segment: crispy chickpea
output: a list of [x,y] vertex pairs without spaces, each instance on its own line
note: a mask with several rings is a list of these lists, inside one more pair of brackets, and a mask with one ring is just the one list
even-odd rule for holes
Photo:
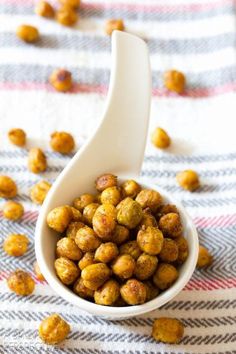
[[113,232],[116,226],[116,216],[117,212],[115,207],[111,204],[103,204],[96,209],[92,222],[94,230],[99,237],[103,240],[107,241],[111,239],[112,235]]
[[66,338],[70,331],[70,327],[68,323],[61,318],[58,314],[52,314],[43,320],[40,324],[38,332],[40,337],[42,341],[48,344],[53,345],[57,344],[61,342]]
[[82,270],[87,267],[87,266],[92,264],[96,264],[97,262],[94,257],[95,253],[93,252],[86,252],[81,259],[78,264],[79,268]]
[[17,187],[15,182],[9,177],[4,175],[0,175],[0,197],[3,198],[14,198],[17,194]]
[[173,213],[168,213],[160,218],[159,223],[159,227],[160,229],[166,237],[175,238],[179,237],[182,233],[183,229],[179,214]]
[[159,290],[153,285],[151,281],[146,281],[142,284],[144,284],[146,288],[146,302],[150,301],[157,297],[159,293]]
[[3,216],[8,219],[13,220],[15,220],[14,221],[19,219],[23,216],[24,212],[24,208],[22,204],[14,201],[9,201],[5,203],[3,207]]
[[115,186],[113,187],[109,187],[102,191],[101,196],[101,203],[104,204],[108,203],[113,205],[115,206],[119,203],[121,199],[121,195],[119,189]]
[[52,150],[58,152],[62,154],[68,154],[73,151],[74,147],[75,147],[75,143],[72,135],[66,132],[62,131],[63,132],[55,132],[51,134],[50,147],[51,145]]
[[167,148],[170,146],[171,142],[171,140],[169,136],[165,130],[159,127],[157,127],[153,132],[151,136],[151,140],[153,145],[158,148],[163,149]]
[[162,249],[163,245],[164,239],[162,232],[156,227],[151,227],[150,225],[149,227],[142,229],[138,232],[137,238],[137,242],[141,250],[150,255],[156,255],[160,253]]
[[37,262],[35,260],[33,267],[34,267],[34,271],[36,278],[40,281],[44,281],[45,279],[41,271]]
[[51,188],[51,184],[48,182],[44,180],[42,180],[33,186],[30,191],[30,197],[33,202],[41,205],[44,201],[50,188]]
[[152,212],[156,212],[157,210],[161,205],[162,201],[162,197],[159,192],[158,192],[154,190],[144,189],[140,191],[135,200],[140,204],[143,209],[149,207]]
[[18,295],[25,296],[32,294],[34,290],[35,286],[34,280],[32,278],[29,273],[19,269],[11,273],[7,280],[8,287],[14,292]]
[[122,279],[126,279],[131,278],[134,272],[135,268],[135,261],[131,256],[127,254],[122,254],[124,255],[119,255],[113,262],[111,267],[114,274],[118,276],[118,277]]
[[46,1],[41,0],[41,1],[38,2],[35,8],[35,13],[40,16],[48,18],[53,18],[55,14],[55,12],[51,4]]
[[178,257],[178,247],[177,243],[173,240],[168,238],[164,238],[164,241],[162,249],[159,255],[159,257],[163,262],[167,262],[167,263],[176,261]]
[[187,240],[183,237],[179,237],[176,239],[176,243],[178,247],[178,253],[177,264],[181,264],[185,262],[188,257],[189,250],[188,248],[188,244]]
[[92,194],[86,193],[84,194],[83,194],[79,197],[74,199],[73,204],[73,206],[77,209],[82,212],[85,207],[90,204],[94,202],[95,198]]
[[110,174],[103,174],[97,178],[95,182],[95,186],[97,190],[97,191],[101,192],[107,188],[117,186],[117,176]]
[[57,91],[62,92],[66,92],[70,90],[73,84],[72,78],[72,74],[68,70],[62,69],[57,69],[53,71],[49,78],[49,81],[50,83]]
[[143,227],[146,228],[149,226],[157,227],[158,225],[156,219],[151,213],[149,208],[147,208],[143,210],[143,217],[138,227],[139,230],[143,228]]
[[143,304],[146,300],[146,298],[147,294],[145,285],[141,282],[135,279],[129,279],[122,287],[121,285],[120,292],[122,297],[125,302],[130,305],[136,305]]
[[116,225],[115,229],[112,235],[112,242],[113,242],[118,245],[122,244],[123,243],[129,239],[129,229],[128,229],[124,226],[120,225]]
[[199,251],[197,263],[197,267],[200,268],[206,267],[211,265],[213,260],[213,257],[206,248],[200,245],[199,247]]
[[66,230],[66,236],[70,238],[75,239],[77,232],[79,229],[84,227],[85,225],[84,223],[80,222],[72,221],[74,222],[69,223],[69,224]]
[[29,25],[21,25],[17,27],[16,34],[18,38],[26,42],[31,43],[36,42],[39,38],[39,32],[37,28],[33,26]]
[[153,281],[156,286],[160,289],[163,290],[167,289],[175,282],[178,277],[178,272],[176,268],[172,265],[167,263],[160,263],[153,277]]
[[157,257],[156,256],[152,256],[144,253],[140,255],[136,262],[136,266],[135,271],[134,273],[137,279],[141,280],[145,280],[151,277],[154,273],[157,267],[158,261]]
[[157,220],[159,220],[162,216],[170,213],[174,213],[179,214],[179,212],[176,206],[172,204],[168,204],[164,205],[157,211],[156,215],[155,215]]
[[111,279],[102,285],[102,287],[95,291],[94,296],[95,303],[101,305],[110,306],[114,304],[118,299],[120,295],[120,287],[118,282],[113,279]]
[[129,197],[131,198],[135,198],[140,191],[141,191],[141,187],[136,181],[132,180],[126,180],[121,186],[121,193],[123,198]]
[[132,241],[127,242],[123,244],[119,247],[119,250],[120,254],[129,254],[131,256],[136,260],[140,256],[142,252],[138,245],[138,244],[136,240],[132,240]]
[[73,291],[82,298],[87,299],[93,299],[94,295],[94,290],[92,290],[88,288],[84,285],[84,282],[82,278],[79,278],[75,283],[73,287]]
[[104,263],[108,263],[118,256],[119,252],[118,248],[116,244],[111,242],[106,242],[108,243],[102,243],[97,249],[95,253],[95,260]]
[[140,222],[143,216],[143,214],[141,206],[137,202],[132,199],[128,197],[124,199],[118,204],[118,208],[117,219],[118,223],[131,229],[135,228]]
[[31,148],[29,152],[28,159],[28,167],[30,171],[37,174],[45,171],[47,167],[47,161],[46,156],[43,151],[39,148]]
[[47,216],[47,223],[49,227],[56,231],[60,232],[60,233],[64,232],[67,227],[72,219],[72,212],[70,207],[66,206],[60,206],[51,210]]
[[180,94],[184,92],[186,82],[185,77],[183,73],[176,70],[169,70],[164,73],[164,83],[165,87],[169,90],[177,93]]
[[81,275],[82,278],[85,286],[92,290],[96,290],[101,286],[108,280],[111,275],[111,271],[106,264],[102,263],[95,263],[97,264],[92,264],[87,266],[87,267],[82,270]]
[[178,173],[176,176],[177,183],[184,189],[192,192],[198,188],[199,188],[200,184],[199,177],[197,173],[195,171],[191,170],[185,170],[183,171]]
[[167,318],[163,317],[155,320],[153,324],[152,333],[153,338],[158,341],[165,343],[176,344],[180,342],[183,337],[184,333],[184,327],[182,323],[178,320],[173,318]]
[[99,204],[97,203],[91,203],[86,206],[85,207],[83,211],[83,218],[85,222],[89,225],[92,225],[92,221],[95,213],[97,209],[99,206]]
[[57,11],[56,16],[57,21],[62,25],[67,26],[73,26],[78,20],[78,16],[75,10],[70,6],[64,5]]
[[56,259],[54,264],[55,266],[56,273],[59,278],[64,284],[69,285],[73,283],[80,275],[80,271],[78,267],[76,266],[74,262],[69,259],[65,257],[61,257],[57,259]]
[[26,134],[23,129],[18,128],[14,128],[16,129],[11,129],[8,133],[8,137],[11,143],[19,147],[23,147],[26,143]]
[[109,21],[108,19],[105,25],[105,31],[107,35],[111,35],[114,30],[124,31],[125,27],[124,28],[124,23],[122,19],[110,19]]
[[83,220],[83,218],[81,212],[77,209],[73,207],[70,207],[72,214],[72,221],[78,222],[82,220]]
[[57,243],[56,251],[57,257],[66,257],[71,260],[75,261],[79,261],[82,257],[82,253],[80,249],[78,247],[75,242],[72,238],[64,237],[57,242]]
[[23,255],[27,252],[29,241],[27,237],[25,235],[21,234],[11,234],[7,236],[8,237],[4,240],[3,247],[4,251],[9,255],[11,256],[18,257]]
[[93,229],[87,226],[83,226],[85,227],[81,228],[78,230],[75,238],[75,242],[78,247],[84,252],[89,252],[94,251],[100,246],[101,242],[99,238],[97,236]]
[[59,0],[61,4],[70,6],[76,8],[80,6],[80,0]]

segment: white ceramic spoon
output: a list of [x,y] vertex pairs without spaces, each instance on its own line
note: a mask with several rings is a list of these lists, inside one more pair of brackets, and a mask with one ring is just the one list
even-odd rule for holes
[[[144,41],[135,36],[126,33],[115,31],[112,36],[112,68],[107,103],[102,121],[96,132],[82,149],[78,151],[54,183],[40,211],[36,229],[35,250],[40,269],[51,287],[67,301],[90,313],[113,319],[119,319],[126,318],[151,311],[159,307],[177,295],[189,280],[195,268],[198,252],[198,239],[196,230],[191,220],[180,203],[176,201],[165,191],[139,178],[140,171],[143,159],[148,127],[151,91],[151,79],[148,50]],[[98,175],[109,172],[118,175],[120,181],[130,178],[134,178],[145,187],[159,190],[163,196],[166,202],[176,204],[180,211],[189,244],[190,252],[187,260],[180,270],[180,276],[172,287],[150,302],[138,306],[118,307],[109,307],[97,305],[81,298],[76,295],[60,282],[55,273],[54,267],[55,253],[55,247],[59,236],[46,225],[46,216],[51,209],[57,206],[71,203],[74,198],[85,192],[94,192],[94,180]]]

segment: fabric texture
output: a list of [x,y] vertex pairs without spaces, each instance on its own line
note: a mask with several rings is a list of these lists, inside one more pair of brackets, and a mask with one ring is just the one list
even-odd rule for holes
[[[84,0],[79,11],[80,19],[74,29],[62,27],[54,21],[37,17],[33,12],[35,2],[31,0],[0,0],[0,118],[1,126],[0,149],[0,173],[9,175],[16,180],[19,190],[16,199],[24,203],[25,213],[21,222],[9,222],[1,216],[0,253],[0,353],[25,353],[134,354],[236,354],[236,272],[235,249],[236,221],[236,146],[235,142],[236,80],[235,21],[236,5],[234,0],[105,0]],[[150,128],[142,172],[144,176],[172,193],[175,198],[181,200],[197,226],[201,244],[206,246],[214,256],[214,263],[206,270],[196,270],[192,278],[183,291],[173,300],[159,309],[143,316],[121,321],[109,321],[92,316],[69,304],[53,292],[46,282],[37,282],[35,293],[26,297],[18,297],[8,289],[5,280],[9,273],[17,268],[24,269],[33,273],[34,251],[34,230],[39,208],[31,203],[29,196],[29,188],[42,178],[52,182],[71,158],[51,152],[48,144],[50,133],[56,130],[65,130],[73,133],[79,149],[98,125],[104,107],[110,72],[110,37],[105,35],[103,29],[105,20],[112,17],[124,19],[127,31],[145,38],[150,50],[153,80],[153,93]],[[40,176],[30,173],[27,168],[27,150],[11,146],[7,140],[7,131],[13,127],[22,127],[28,134],[28,146],[38,146],[45,149],[49,166],[46,172]],[[59,313],[71,324],[72,330],[65,342],[55,347],[45,346],[38,337],[37,330],[40,322],[44,317],[55,312]],[[185,324],[185,336],[179,345],[165,345],[154,341],[150,335],[153,320],[161,315],[179,318]],[[7,257],[2,248],[3,239],[11,232],[26,234],[30,239],[29,251],[21,258]],[[54,91],[47,82],[52,69],[63,66],[72,71],[75,83],[71,93],[61,94]],[[184,95],[174,95],[164,90],[162,78],[163,72],[171,67],[185,72],[187,80],[187,87]],[[201,188],[192,194],[182,190],[176,185],[175,174],[184,169],[194,169],[200,174]],[[16,38],[15,29],[21,23],[33,24],[39,28],[41,35],[40,41],[34,45],[23,43]],[[172,145],[165,153],[156,149],[150,144],[150,133],[158,125],[167,130],[172,139]]]

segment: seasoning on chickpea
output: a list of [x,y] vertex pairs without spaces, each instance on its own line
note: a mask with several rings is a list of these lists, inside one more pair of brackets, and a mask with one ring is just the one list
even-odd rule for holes
[[147,208],[143,210],[143,216],[141,221],[139,225],[138,226],[138,230],[149,227],[149,226],[156,227],[158,226],[156,219],[152,214],[149,208]]
[[81,212],[77,209],[73,207],[70,207],[69,205],[70,210],[71,208],[72,216],[72,221],[78,222],[83,220],[83,218]]
[[91,203],[87,205],[86,205],[84,209],[83,210],[83,218],[86,223],[91,226],[92,226],[92,221],[96,211],[99,206],[99,204],[97,203]]
[[159,223],[159,227],[160,229],[166,237],[172,238],[176,238],[180,236],[181,236],[183,229],[179,214],[173,213],[168,213],[160,218]]
[[211,265],[213,260],[213,257],[206,248],[200,245],[199,247],[199,251],[197,263],[197,267],[200,268],[206,267]]
[[14,198],[17,194],[17,187],[15,182],[9,177],[4,175],[0,175],[0,197],[3,198]]
[[44,281],[45,279],[41,271],[37,262],[38,261],[35,261],[33,267],[34,267],[34,271],[36,278],[40,281]]
[[47,163],[46,156],[43,151],[39,148],[32,148],[29,150],[28,161],[28,167],[30,171],[36,174],[40,173],[45,171],[47,167]]
[[29,273],[26,272],[18,269],[11,273],[7,280],[7,284],[10,290],[21,296],[26,296],[32,294],[34,290],[35,286],[34,280],[32,278]]
[[69,91],[72,87],[73,83],[72,78],[72,74],[68,70],[62,69],[57,69],[53,71],[49,78],[49,81],[52,86],[58,91],[61,92],[65,92]]
[[74,222],[70,222],[66,230],[66,236],[70,238],[75,239],[77,232],[79,229],[84,227],[85,225],[85,224],[81,222],[73,221]]
[[35,9],[35,13],[40,16],[48,18],[53,18],[55,14],[54,8],[53,8],[51,4],[46,1],[40,0],[36,5]]
[[140,191],[135,200],[140,204],[143,209],[146,208],[151,208],[149,209],[153,212],[156,212],[159,207],[161,206],[162,202],[162,197],[158,191],[148,189],[144,189]]
[[178,258],[178,246],[174,239],[164,238],[163,246],[161,251],[159,255],[160,260],[167,263],[176,261]]
[[105,25],[105,31],[107,35],[111,35],[114,30],[124,31],[125,30],[124,23],[122,19],[110,19],[109,21],[108,19]]
[[115,186],[111,187],[109,187],[104,190],[101,194],[101,203],[104,204],[108,203],[113,205],[115,206],[120,202],[121,198],[120,192],[118,188]]
[[165,343],[176,344],[180,342],[183,337],[184,333],[184,327],[182,323],[178,320],[174,318],[168,318],[163,317],[156,319],[153,324],[152,333],[153,338],[158,341]]
[[186,190],[191,191],[191,192],[199,188],[200,184],[199,177],[197,173],[195,171],[191,170],[184,170],[186,171],[179,172],[176,176],[177,184],[178,182],[179,186]]
[[19,147],[21,147],[25,146],[26,142],[26,134],[23,129],[17,128],[13,128],[15,129],[11,129],[8,133],[8,137],[11,143]]
[[124,254],[123,255],[119,255],[113,262],[111,266],[113,273],[121,279],[126,279],[131,278],[135,270],[135,261],[130,255]]
[[154,273],[157,267],[158,262],[158,258],[156,256],[152,256],[145,253],[144,253],[140,255],[136,262],[135,272],[134,273],[137,279],[141,280],[145,280],[150,278]]
[[61,4],[70,6],[76,8],[78,8],[80,5],[80,0],[59,0]]
[[82,257],[82,253],[80,249],[78,247],[75,242],[72,238],[64,237],[57,242],[57,246],[56,251],[57,257],[66,257],[71,260],[75,261],[79,261]]
[[61,25],[66,26],[72,26],[78,21],[78,17],[77,13],[72,6],[64,5],[57,11],[56,15],[56,19]]
[[111,275],[111,271],[107,265],[103,263],[95,263],[97,264],[93,264],[89,265],[82,270],[81,275],[82,278],[85,286],[92,290],[96,290],[101,286],[109,279]]
[[162,233],[157,227],[153,227],[149,226],[149,227],[141,229],[138,233],[137,238],[137,242],[141,250],[146,253],[150,255],[156,255],[160,253],[162,249],[164,240],[164,238]]
[[147,294],[145,285],[141,282],[135,279],[129,279],[125,284],[121,286],[120,291],[122,297],[125,302],[130,305],[136,305],[143,304],[146,300],[146,298]]
[[9,201],[5,203],[3,207],[3,216],[8,219],[13,220],[15,221],[20,219],[23,216],[24,212],[24,208],[22,204],[14,201]]
[[82,227],[84,228],[80,228],[77,232],[75,239],[75,242],[80,249],[84,252],[90,252],[94,251],[100,246],[101,242],[101,241],[97,236],[93,229],[87,226]]
[[29,43],[33,43],[37,41],[39,38],[39,32],[37,28],[33,26],[29,25],[21,25],[17,27],[16,32],[17,37],[22,40]]
[[112,237],[111,241],[118,245],[119,245],[125,242],[129,239],[129,229],[124,226],[120,225],[116,225],[116,226],[112,235]]
[[92,224],[93,224],[93,228],[95,232],[101,239],[105,241],[109,241],[111,238],[113,233],[116,226],[116,219],[117,211],[115,207],[111,204],[103,204],[97,208],[93,217]]
[[66,338],[70,331],[70,327],[68,323],[61,318],[58,314],[52,314],[43,320],[40,324],[38,332],[41,339],[41,340],[47,344],[53,345],[57,344],[61,342]]
[[82,270],[88,266],[89,265],[93,264],[98,263],[95,259],[95,257],[94,259],[95,253],[93,252],[86,252],[81,259],[78,264],[79,268]]
[[153,132],[151,138],[152,144],[156,147],[162,149],[164,149],[170,146],[171,142],[171,140],[169,136],[165,130],[159,127],[157,127]]
[[102,305],[109,306],[113,305],[118,299],[120,295],[120,288],[119,284],[116,280],[110,279],[102,285],[102,287],[95,291],[94,296],[95,303],[98,304]]
[[68,154],[73,151],[74,147],[75,147],[75,143],[72,135],[66,132],[62,131],[63,132],[55,132],[51,134],[50,147],[51,145],[52,150],[58,152],[62,154]]
[[175,282],[178,277],[178,272],[176,268],[172,265],[167,263],[162,263],[160,264],[159,264],[157,269],[153,277],[153,281],[156,286],[160,289],[163,290],[167,289]]
[[51,184],[48,182],[44,180],[42,180],[35,184],[30,190],[30,197],[33,202],[40,205],[43,204],[44,201],[50,188],[51,188]]
[[117,215],[117,219],[118,223],[130,229],[132,229],[136,227],[140,222],[143,216],[143,214],[141,206],[135,201],[131,198],[127,197],[120,202],[117,207],[118,211]]
[[178,253],[177,264],[183,264],[186,260],[188,258],[189,250],[188,248],[188,244],[187,240],[183,237],[178,237],[175,241],[178,247]]
[[4,241],[3,246],[4,251],[10,256],[18,257],[23,255],[27,252],[29,241],[27,237],[25,235],[21,234],[9,234]]
[[95,260],[104,263],[108,263],[118,256],[119,252],[118,248],[116,244],[111,242],[106,242],[108,243],[103,243],[96,249],[95,254]]
[[138,195],[137,194],[141,191],[141,186],[134,180],[126,180],[121,186],[121,193],[123,198],[127,197],[134,198]]
[[82,212],[83,210],[87,205],[91,204],[95,201],[95,197],[92,194],[86,193],[74,199],[73,204],[73,206],[77,209]]
[[185,76],[182,72],[175,70],[169,70],[164,73],[164,84],[167,89],[171,91],[175,92],[179,94],[183,93],[185,89],[186,79],[185,81]]
[[84,282],[82,278],[79,278],[75,283],[73,287],[73,291],[82,298],[85,299],[93,299],[94,297],[94,290],[92,290],[88,288],[84,285]]
[[64,284],[69,285],[73,283],[79,276],[80,275],[80,271],[78,267],[76,266],[74,262],[69,259],[65,257],[61,257],[56,259],[54,264],[55,266],[56,273],[59,278]]
[[119,247],[119,250],[120,254],[129,254],[131,256],[136,260],[140,256],[142,252],[138,245],[138,244],[136,240],[132,240],[132,241],[127,242],[123,244]]
[[59,206],[61,207],[57,207],[51,210],[47,216],[47,223],[49,227],[56,231],[60,232],[60,233],[64,232],[67,227],[72,219],[72,212],[70,207],[68,206]]

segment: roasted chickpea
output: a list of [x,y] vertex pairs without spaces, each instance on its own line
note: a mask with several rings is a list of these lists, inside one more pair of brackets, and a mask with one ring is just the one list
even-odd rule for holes
[[168,238],[164,238],[164,241],[162,249],[159,255],[159,257],[163,262],[167,262],[167,263],[176,261],[178,257],[178,247],[177,243],[173,240]]
[[45,279],[41,271],[37,262],[35,260],[33,267],[34,267],[34,271],[36,278],[40,281],[44,281]]
[[136,305],[143,304],[146,300],[146,298],[147,294],[145,285],[141,282],[135,279],[129,279],[125,284],[121,286],[120,291],[122,297],[125,302],[130,305]]
[[140,191],[141,191],[141,187],[136,181],[132,180],[126,180],[121,186],[121,193],[123,198],[129,197],[131,198],[135,198]]
[[66,132],[62,131],[63,132],[55,132],[51,134],[50,147],[51,145],[52,150],[58,152],[62,154],[68,154],[73,151],[74,147],[75,147],[75,143],[72,135]]
[[61,4],[70,6],[76,8],[80,6],[80,0],[59,0]]
[[26,134],[23,129],[18,128],[14,128],[16,129],[11,129],[8,133],[8,137],[11,143],[19,147],[21,147],[25,146],[26,142]]
[[134,258],[136,260],[140,256],[142,252],[138,245],[137,241],[135,240],[131,240],[133,241],[130,241],[121,245],[119,248],[120,255],[121,254],[128,254]]
[[86,252],[79,262],[78,265],[81,270],[82,270],[88,266],[89,265],[97,263],[97,262],[94,258],[94,252]]
[[81,222],[76,222],[74,221],[70,223],[69,224],[66,230],[66,236],[70,238],[75,239],[77,232],[79,229],[84,227],[85,225],[85,224]]
[[96,189],[100,192],[101,192],[107,188],[117,186],[117,176],[110,174],[103,174],[96,179],[95,184]]
[[146,281],[142,284],[144,284],[146,288],[146,302],[150,301],[157,297],[159,293],[159,290],[153,285],[151,281]]
[[11,256],[18,257],[23,255],[27,252],[29,241],[27,237],[25,235],[21,234],[11,234],[7,236],[8,237],[4,240],[3,247],[4,251],[9,255]]
[[79,278],[75,283],[73,287],[73,291],[82,298],[87,299],[93,299],[94,295],[94,290],[92,290],[88,288],[84,285],[84,282],[82,278]]
[[103,240],[107,241],[111,239],[112,235],[113,232],[116,226],[116,216],[117,212],[115,207],[111,204],[103,204],[96,209],[92,222],[94,230],[99,237]]
[[108,19],[105,25],[105,31],[107,35],[111,35],[114,30],[124,31],[125,27],[124,28],[124,24],[122,19],[110,19],[109,21]]
[[85,207],[83,211],[83,216],[84,220],[88,225],[92,225],[92,221],[95,213],[97,209],[99,206],[99,204],[97,203],[91,203],[86,206]]
[[175,238],[179,237],[182,233],[183,229],[179,214],[173,213],[168,213],[160,218],[159,223],[159,227],[160,229],[166,237]]
[[112,279],[111,279],[102,285],[102,287],[95,291],[94,295],[94,299],[96,304],[110,306],[114,304],[118,299],[120,295],[120,287],[118,282]]
[[102,263],[95,263],[97,264],[92,264],[87,266],[87,267],[82,270],[81,275],[82,278],[85,286],[92,290],[96,290],[101,286],[108,280],[111,275],[111,271],[106,264]]
[[178,277],[178,272],[176,268],[172,265],[167,263],[160,263],[153,277],[153,281],[154,283],[159,289],[164,290],[168,288],[175,282]]
[[143,210],[143,217],[139,225],[138,226],[138,230],[142,229],[143,228],[147,228],[148,226],[157,227],[158,225],[156,219],[151,213],[149,208],[147,208]]
[[54,10],[50,3],[42,0],[38,2],[35,8],[35,13],[40,16],[48,18],[53,18],[55,14]]
[[195,171],[191,170],[184,170],[186,171],[179,172],[176,176],[177,183],[184,189],[192,192],[198,188],[199,188],[200,184],[199,177],[197,173]]
[[199,247],[199,251],[197,263],[197,267],[200,268],[206,267],[211,265],[213,260],[213,257],[206,248],[200,245]]
[[62,69],[55,69],[50,76],[49,81],[52,86],[58,91],[62,92],[66,92],[70,90],[73,84],[72,78],[72,74],[68,70]]
[[78,16],[75,10],[70,6],[63,5],[58,11],[57,10],[56,17],[57,21],[62,25],[67,26],[73,26],[78,20]]
[[178,253],[177,264],[183,264],[186,260],[188,257],[189,250],[188,248],[188,244],[187,240],[183,237],[179,237],[176,239],[176,243],[178,247]]
[[180,342],[183,337],[184,333],[184,327],[182,323],[178,320],[173,318],[167,318],[163,317],[155,320],[153,324],[152,333],[153,338],[158,341],[165,343],[176,344]]
[[33,26],[29,25],[21,25],[17,27],[16,34],[18,38],[24,41],[29,43],[36,42],[39,38],[39,32],[37,28]]
[[101,203],[104,204],[108,203],[113,205],[115,206],[120,202],[121,198],[120,192],[118,188],[115,186],[113,187],[109,187],[102,191],[101,196]]
[[144,189],[140,191],[135,200],[140,204],[143,209],[148,207],[149,209],[150,207],[151,212],[156,212],[157,210],[161,205],[162,201],[162,197],[159,192],[158,192],[154,190]]
[[83,194],[79,197],[74,199],[73,204],[73,206],[77,209],[82,212],[85,207],[90,204],[94,202],[95,198],[92,194],[84,193],[86,194]]
[[123,300],[121,296],[119,296],[119,298],[117,300],[113,305],[113,306],[118,307],[126,307],[127,305],[127,303]]
[[24,208],[22,204],[14,201],[9,201],[5,203],[3,207],[3,216],[8,219],[13,220],[15,220],[14,221],[19,219],[23,216],[24,212]]
[[112,235],[112,242],[113,242],[118,245],[122,244],[123,243],[129,239],[129,229],[128,229],[124,226],[120,225],[116,225],[115,229]]
[[89,252],[94,251],[100,246],[101,242],[99,238],[97,236],[93,229],[87,226],[83,226],[85,227],[79,229],[77,232],[75,239],[75,242],[80,249],[84,252]]
[[140,222],[143,216],[142,209],[139,203],[128,197],[124,199],[118,204],[118,208],[117,219],[118,223],[131,229],[135,228]]
[[19,269],[11,273],[7,280],[8,287],[14,292],[18,295],[25,296],[32,294],[34,290],[35,286],[34,280],[32,278],[29,273]]
[[144,253],[140,255],[136,262],[135,272],[134,273],[137,279],[141,280],[145,280],[151,277],[154,273],[157,267],[158,261],[157,257],[156,256],[152,256]]
[[75,242],[72,238],[64,237],[57,242],[57,246],[56,251],[57,257],[66,257],[71,260],[75,261],[79,261],[82,257],[82,253],[80,249],[78,247]]
[[40,337],[42,341],[48,344],[53,345],[57,344],[61,342],[66,338],[70,331],[70,327],[68,323],[61,318],[58,314],[52,314],[43,320],[40,324],[38,332]]
[[119,252],[118,248],[116,244],[111,242],[106,242],[108,243],[102,243],[97,249],[95,253],[95,260],[104,263],[108,263],[118,256]]
[[78,222],[82,220],[83,220],[83,218],[81,212],[77,209],[73,207],[70,207],[72,214],[72,221]]
[[44,201],[50,188],[51,188],[51,184],[48,182],[44,180],[42,180],[33,186],[30,191],[30,197],[33,202],[41,205]]
[[17,187],[14,181],[9,177],[4,175],[0,175],[0,197],[3,198],[14,198],[17,194]]
[[140,230],[137,235],[137,242],[141,250],[150,255],[156,255],[160,253],[162,249],[163,245],[164,239],[162,232],[156,227],[152,227],[150,226],[148,227]]
[[41,149],[37,148],[31,148],[29,152],[28,159],[28,167],[30,171],[37,174],[45,171],[47,167],[47,162],[46,157],[44,153]]
[[169,90],[177,93],[180,94],[184,92],[186,82],[185,77],[183,73],[176,70],[169,70],[164,73],[164,83],[165,87]]
[[179,214],[179,212],[176,206],[171,204],[165,204],[167,205],[163,205],[157,212],[155,216],[156,216],[157,220],[159,220],[162,216],[170,213],[174,213]]
[[74,262],[69,259],[65,257],[61,257],[57,259],[56,259],[54,264],[55,266],[56,273],[57,275],[64,284],[69,285],[73,283],[80,275],[80,271],[78,267],[76,266]]
[[72,212],[70,207],[68,206],[59,206],[50,211],[48,215],[47,216],[47,222],[48,226],[56,231],[60,232],[60,233],[64,232],[67,227],[72,219]]
[[114,274],[118,276],[118,277],[122,279],[126,279],[131,278],[134,272],[135,268],[135,261],[131,256],[127,254],[122,254],[124,255],[119,255],[113,262],[111,267]]
[[165,130],[159,127],[157,127],[153,132],[151,138],[152,144],[156,147],[162,149],[164,149],[170,146],[171,142],[171,140],[169,136]]

